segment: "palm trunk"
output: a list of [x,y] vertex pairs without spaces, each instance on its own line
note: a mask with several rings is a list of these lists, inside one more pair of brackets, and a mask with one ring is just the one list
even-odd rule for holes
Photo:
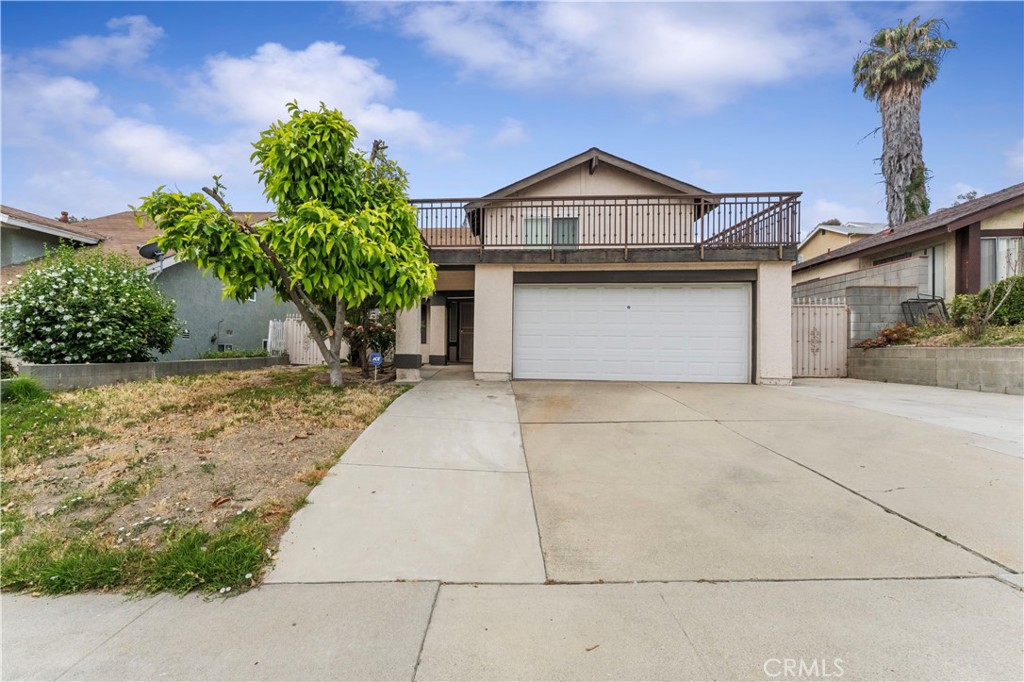
[[926,192],[923,182],[911,184],[916,172],[924,175],[923,147],[920,126],[921,85],[903,81],[887,87],[883,90],[879,101],[882,120],[882,149],[881,167],[886,186],[886,207],[890,226],[896,227],[907,221],[907,207],[921,207],[927,204]]

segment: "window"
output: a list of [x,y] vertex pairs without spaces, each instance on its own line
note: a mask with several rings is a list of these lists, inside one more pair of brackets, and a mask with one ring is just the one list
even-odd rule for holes
[[233,344],[217,344],[217,351],[220,352],[233,350]]
[[1022,250],[1022,237],[1000,237],[998,238],[984,238],[980,239],[981,251],[981,278],[980,285],[982,289],[1006,277],[1024,273],[1024,250]]
[[579,241],[578,232],[579,219],[575,217],[567,218],[552,218],[545,216],[541,217],[523,217],[523,248],[549,248],[553,245],[557,249],[577,249]]
[[249,295],[246,300],[246,302],[255,302],[256,300],[256,293],[255,291]]
[[420,330],[421,344],[427,344],[428,340],[427,319],[429,307],[427,302],[425,300],[421,303],[420,314]]
[[927,284],[921,292],[939,298],[945,298],[945,250],[943,245],[936,246],[927,248],[925,251],[928,262]]
[[904,252],[904,253],[873,260],[871,265],[876,266],[910,258],[913,254],[910,252]]

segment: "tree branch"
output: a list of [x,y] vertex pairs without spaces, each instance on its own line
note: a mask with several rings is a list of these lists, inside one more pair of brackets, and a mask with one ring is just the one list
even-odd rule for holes
[[[332,336],[334,332],[330,322],[305,292],[301,285],[294,283],[272,249],[260,237],[252,225],[235,214],[219,192],[208,187],[202,187],[203,191],[217,202],[223,213],[233,220],[243,232],[254,237],[259,247],[268,258],[289,293],[295,293],[312,313],[317,316],[328,336]],[[298,306],[299,302],[293,301]]]

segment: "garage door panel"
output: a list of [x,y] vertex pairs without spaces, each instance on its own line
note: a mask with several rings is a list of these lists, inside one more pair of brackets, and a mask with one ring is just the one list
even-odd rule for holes
[[513,370],[515,378],[693,381],[748,383],[750,362],[750,285],[737,283],[697,285],[519,285],[515,286]]

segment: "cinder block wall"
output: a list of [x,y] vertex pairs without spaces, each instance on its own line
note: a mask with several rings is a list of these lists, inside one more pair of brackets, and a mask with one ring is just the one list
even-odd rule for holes
[[997,393],[1024,394],[1024,348],[927,348],[906,346],[868,349],[850,349],[848,359],[848,376],[855,379],[934,386]]
[[903,260],[826,278],[801,283],[793,286],[793,299],[832,299],[845,300],[850,309],[850,334],[848,343],[851,347],[862,340],[875,337],[883,328],[892,326],[902,320],[901,302],[916,297],[927,282],[928,260],[922,256]]
[[849,346],[853,346],[859,341],[877,336],[883,328],[890,327],[902,321],[902,313],[901,302],[918,295],[917,287],[855,286],[846,289],[846,299],[850,312],[850,331]]
[[47,390],[56,390],[92,387],[129,381],[136,381],[171,376],[257,369],[271,366],[288,364],[288,356],[237,358],[149,362],[79,364],[22,364],[19,368],[19,375],[33,377]]

